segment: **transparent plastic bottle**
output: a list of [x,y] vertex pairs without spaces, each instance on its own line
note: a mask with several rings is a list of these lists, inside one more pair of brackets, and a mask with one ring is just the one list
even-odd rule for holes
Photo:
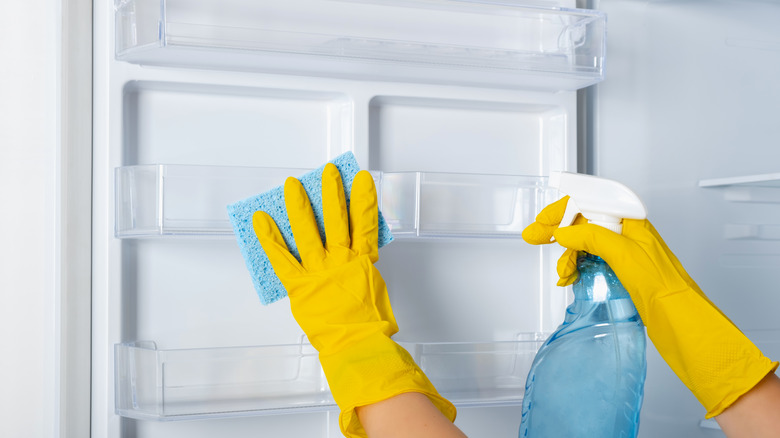
[[637,437],[646,371],[646,339],[644,326],[627,292],[609,266],[599,257],[582,252],[578,258],[579,279],[573,286],[575,300],[566,310],[565,321],[545,342],[537,353],[527,378],[519,438],[595,437],[600,438]]

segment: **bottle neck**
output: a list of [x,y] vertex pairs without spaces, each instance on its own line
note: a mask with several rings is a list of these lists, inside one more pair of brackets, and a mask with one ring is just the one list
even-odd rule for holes
[[599,257],[585,252],[581,252],[578,257],[577,266],[579,273],[579,279],[573,286],[575,300],[584,301],[605,301],[619,299],[630,299],[630,296],[613,271],[605,261]]

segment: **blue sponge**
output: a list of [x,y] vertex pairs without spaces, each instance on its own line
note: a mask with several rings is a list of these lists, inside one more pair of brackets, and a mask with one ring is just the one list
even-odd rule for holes
[[[283,186],[279,186],[266,192],[229,205],[227,209],[241,251],[262,304],[267,305],[286,297],[287,292],[275,273],[269,260],[256,237],[252,223],[252,216],[257,211],[263,210],[272,217],[279,228],[284,239],[292,254],[301,259],[294,240],[285,207]],[[321,192],[321,177],[324,166],[298,177],[306,191],[312,206],[324,242],[324,227]],[[340,172],[348,203],[354,177],[360,169],[352,152],[347,152],[332,160]],[[387,224],[380,211],[379,216],[379,235],[378,244],[380,248],[392,241],[393,237]]]

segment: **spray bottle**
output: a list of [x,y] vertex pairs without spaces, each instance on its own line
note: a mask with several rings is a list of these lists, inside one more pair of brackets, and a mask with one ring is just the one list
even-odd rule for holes
[[[627,292],[610,267],[598,256],[581,252],[577,262],[579,278],[573,286],[574,302],[567,307],[564,321],[539,349],[527,377],[519,438],[580,437],[621,437],[632,438],[637,436],[646,370],[646,339],[644,326]],[[591,222],[618,233],[622,231],[622,219],[646,219],[646,207],[635,193],[618,182],[588,175],[560,172],[554,172],[550,177],[549,185],[570,196],[560,227],[571,225],[579,213]]]

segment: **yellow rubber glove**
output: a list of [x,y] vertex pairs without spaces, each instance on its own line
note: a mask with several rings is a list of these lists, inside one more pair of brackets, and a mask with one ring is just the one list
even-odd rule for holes
[[319,358],[335,400],[341,411],[339,420],[342,433],[349,437],[366,437],[355,412],[355,408],[378,402],[403,393],[416,392],[425,394],[446,417],[453,421],[456,413],[454,406],[440,395],[406,350],[390,339],[399,330],[391,308],[385,283],[374,264],[378,259],[378,211],[376,191],[371,175],[365,171],[358,172],[353,182],[350,207],[348,213],[341,177],[335,165],[327,164],[322,175],[323,214],[327,244],[323,246],[311,205],[302,185],[296,178],[288,178],[284,186],[284,197],[290,224],[301,258],[300,262],[290,253],[273,219],[265,212],[256,212],[253,217],[254,230],[278,277],[287,290],[293,315],[319,353]]
[[646,327],[650,338],[665,361],[707,410],[707,419],[718,415],[778,367],[778,363],[770,361],[704,294],[687,273],[649,221],[624,219],[622,235],[589,223],[580,215],[574,225],[558,229],[569,197],[565,197],[546,207],[523,232],[523,238],[531,244],[547,244],[553,238],[567,250],[558,262],[559,285],[565,286],[577,280],[576,260],[577,252],[584,251],[601,257],[608,263],[629,293]]

